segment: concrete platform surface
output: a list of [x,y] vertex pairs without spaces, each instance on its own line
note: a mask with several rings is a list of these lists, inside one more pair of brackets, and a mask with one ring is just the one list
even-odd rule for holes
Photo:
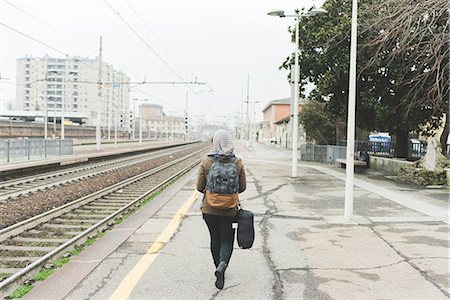
[[248,188],[241,196],[242,205],[255,213],[256,240],[252,249],[242,250],[236,246],[226,274],[225,287],[222,291],[215,288],[214,267],[209,248],[209,235],[199,209],[200,199],[194,192],[195,170],[185,176],[141,210],[108,233],[100,240],[32,290],[24,299],[288,299],[448,299],[450,295],[449,280],[449,260],[448,189],[435,191],[391,181],[376,173],[359,174],[355,176],[354,201],[354,218],[348,222],[343,220],[344,204],[345,171],[332,166],[301,163],[299,167],[299,178],[290,178],[290,151],[277,149],[257,143],[251,151],[237,143],[236,154],[243,158],[248,174]]

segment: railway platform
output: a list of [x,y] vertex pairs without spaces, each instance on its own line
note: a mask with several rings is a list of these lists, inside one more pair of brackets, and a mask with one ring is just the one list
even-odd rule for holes
[[140,147],[137,140],[133,141],[121,142],[114,144],[114,142],[107,142],[103,141],[99,150],[96,149],[95,141],[89,140],[82,140],[75,143],[74,148],[73,155],[58,156],[44,159],[37,159],[6,163],[0,164],[0,176],[9,172],[13,172],[23,170],[29,170],[33,168],[37,168],[54,165],[71,165],[79,163],[84,163],[90,160],[116,155],[120,155],[122,153],[137,152],[159,147],[164,146],[176,145],[185,142],[181,141],[174,141],[176,142],[149,140],[143,141]]
[[298,178],[290,178],[290,152],[259,144],[248,150],[242,145],[236,144],[236,155],[243,158],[247,171],[248,188],[241,196],[241,205],[255,213],[256,238],[252,249],[242,250],[236,246],[227,271],[224,290],[215,289],[214,265],[209,250],[209,235],[199,209],[201,196],[194,190],[196,170],[192,170],[144,207],[115,227],[64,266],[58,269],[46,280],[37,284],[24,299],[297,299],[448,299],[450,295],[449,279],[449,189],[431,190],[395,182],[375,173],[357,174],[355,178],[354,199],[354,217],[349,221],[343,220],[344,202],[345,171],[332,166],[300,163]]

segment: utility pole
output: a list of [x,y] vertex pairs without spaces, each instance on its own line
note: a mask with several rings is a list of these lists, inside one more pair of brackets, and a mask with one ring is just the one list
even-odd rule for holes
[[102,36],[100,36],[100,40],[99,61],[98,82],[98,89],[97,108],[97,112],[96,133],[96,150],[100,150],[101,148],[101,134],[100,130],[101,122],[101,116],[102,84]]
[[249,110],[249,79],[250,77],[248,73],[247,88],[247,99],[246,104],[247,102],[247,108],[246,112],[247,112],[246,116],[247,126],[246,133],[247,141],[250,142],[250,127]]
[[244,139],[244,134],[243,136],[244,130],[244,97],[243,95],[244,91],[242,86],[241,89],[241,105],[240,122],[240,140],[243,141]]
[[186,89],[186,103],[185,120],[185,129],[186,141],[189,141],[190,137],[189,136],[189,130],[188,113],[188,92]]
[[65,123],[64,125],[65,117],[65,109],[67,89],[66,86],[67,67],[68,61],[68,56],[66,53],[66,58],[64,66],[65,66],[64,74],[63,79],[63,95],[62,100],[61,119],[61,140],[64,140],[65,138]]

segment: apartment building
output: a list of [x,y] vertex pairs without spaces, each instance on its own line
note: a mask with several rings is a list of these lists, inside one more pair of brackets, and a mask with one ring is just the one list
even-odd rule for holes
[[119,122],[120,115],[126,115],[130,110],[129,77],[109,64],[103,61],[101,70],[102,76],[101,97],[99,91],[98,83],[99,73],[99,61],[97,57],[93,59],[76,57],[62,59],[48,56],[42,57],[26,57],[17,59],[16,65],[17,71],[16,109],[28,111],[52,111],[57,113],[80,112],[88,114],[86,125],[93,126],[97,124],[99,111],[100,123],[103,128],[110,128]]

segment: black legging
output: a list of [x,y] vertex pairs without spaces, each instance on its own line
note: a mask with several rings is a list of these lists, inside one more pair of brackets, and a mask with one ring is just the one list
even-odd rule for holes
[[203,218],[207,224],[210,234],[211,240],[210,247],[214,262],[217,268],[220,261],[224,261],[228,264],[231,257],[233,251],[233,247],[235,231],[232,227],[232,223],[236,221],[236,217],[203,214]]

